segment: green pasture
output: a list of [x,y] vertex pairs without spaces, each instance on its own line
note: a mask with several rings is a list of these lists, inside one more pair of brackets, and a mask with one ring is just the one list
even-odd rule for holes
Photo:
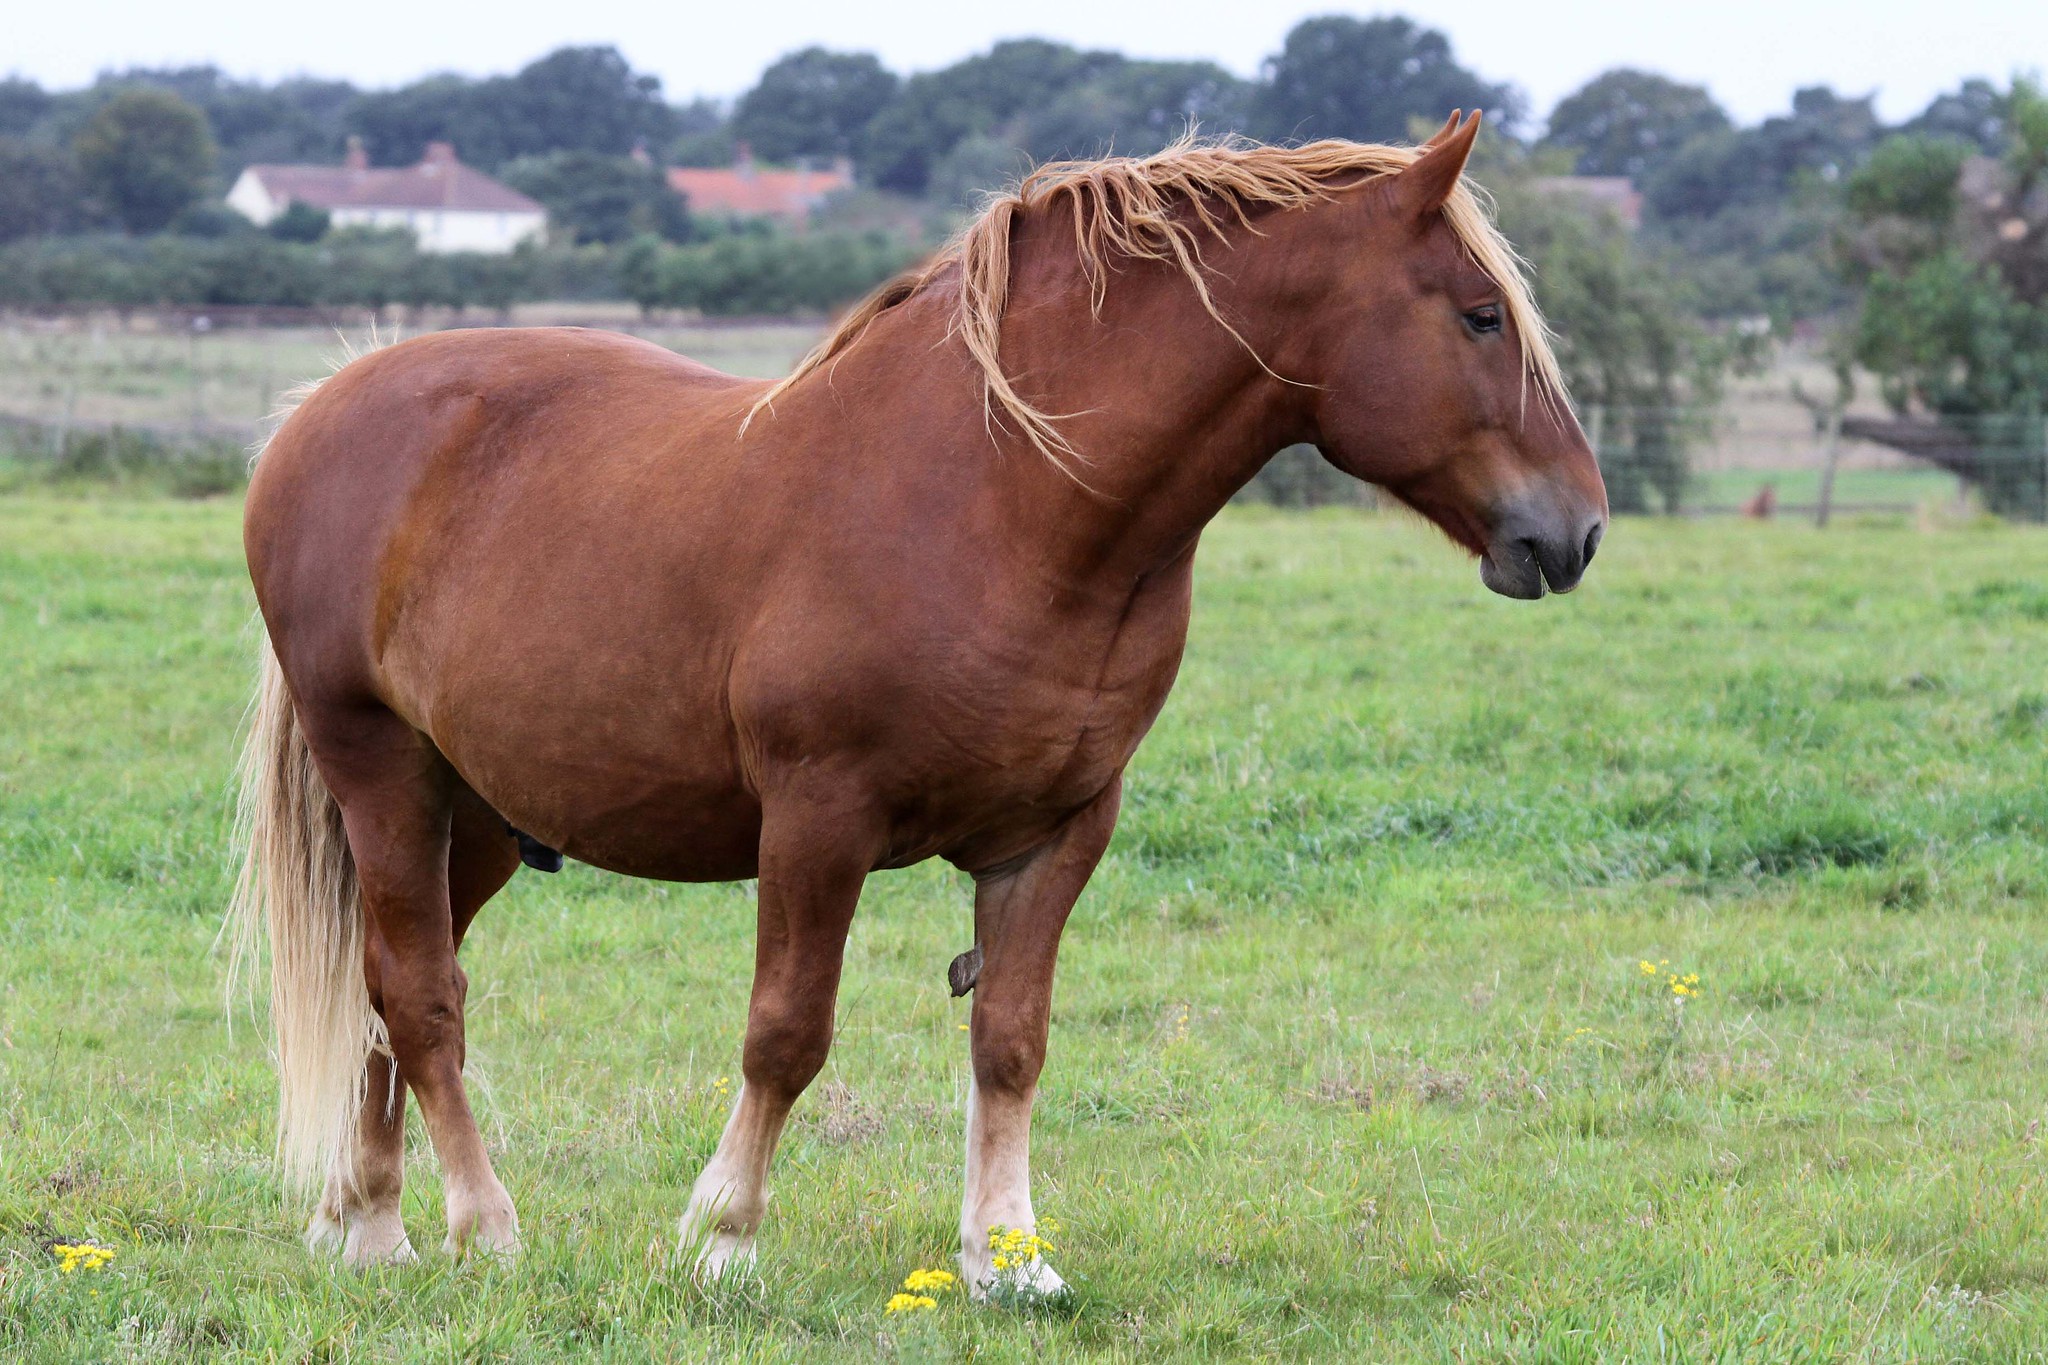
[[[245,1007],[228,1028],[213,934],[227,887],[226,783],[253,655],[233,502],[0,496],[0,1358],[38,1360],[599,1360],[2044,1361],[2048,1337],[2048,533],[1990,525],[1623,522],[1580,594],[1532,605],[1496,600],[1437,535],[1397,516],[1232,509],[1204,543],[1191,651],[1179,689],[1133,769],[1121,833],[1069,930],[1036,1133],[1038,1207],[1061,1222],[1056,1263],[1078,1288],[1061,1308],[977,1311],[953,1295],[909,1321],[882,1312],[906,1273],[949,1263],[957,1214],[966,1014],[943,975],[970,935],[963,879],[933,866],[874,878],[854,931],[832,1061],[784,1140],[756,1284],[699,1291],[672,1258],[686,1187],[714,1144],[737,1059],[752,941],[750,888],[657,886],[574,868],[552,879],[525,872],[482,917],[467,955],[477,1101],[528,1238],[516,1263],[454,1263],[440,1255],[439,1180],[417,1136],[405,1202],[421,1265],[357,1275],[308,1260],[267,1162],[273,1095],[261,1037]],[[67,1275],[51,1246],[91,1239],[116,1255]]]
[[[1911,467],[1842,469],[1837,474],[1832,493],[1835,510],[1851,513],[1860,508],[1879,508],[1890,511],[1955,505],[1958,501],[1958,480],[1953,474],[1925,465]],[[1741,507],[1765,485],[1774,488],[1781,515],[1808,515],[1819,500],[1822,478],[1819,468],[1735,468],[1694,473],[1692,480],[1691,506],[1725,510]],[[1795,507],[1802,510],[1796,514],[1786,510]]]

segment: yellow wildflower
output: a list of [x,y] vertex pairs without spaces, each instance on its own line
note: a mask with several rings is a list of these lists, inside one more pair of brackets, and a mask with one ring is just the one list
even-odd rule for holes
[[[1056,1249],[1049,1240],[1035,1233],[1026,1232],[1020,1229],[1007,1229],[997,1225],[990,1228],[989,1245],[996,1254],[993,1259],[993,1267],[998,1270],[1021,1269]],[[1048,1219],[1046,1226],[1050,1228],[1054,1226]]]
[[951,1272],[941,1269],[918,1269],[910,1274],[903,1283],[903,1289],[915,1295],[920,1295],[948,1289],[957,1283],[957,1279]]
[[60,1269],[63,1274],[70,1275],[81,1269],[96,1270],[105,1266],[116,1254],[113,1248],[100,1246],[88,1241],[74,1244],[56,1244],[51,1247],[52,1253],[60,1258]]
[[928,1296],[903,1292],[899,1292],[891,1297],[884,1308],[887,1314],[897,1314],[931,1310],[937,1308],[936,1300]]
[[1697,972],[1683,973],[1669,970],[1670,961],[1661,959],[1654,963],[1647,959],[1638,962],[1638,970],[1645,977],[1659,982],[1672,996],[1681,1000],[1700,994],[1700,977]]

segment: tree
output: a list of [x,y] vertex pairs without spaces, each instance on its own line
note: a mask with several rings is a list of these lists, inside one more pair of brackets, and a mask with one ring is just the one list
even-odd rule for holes
[[1503,226],[1531,262],[1540,308],[1557,334],[1557,351],[1574,399],[1597,438],[1611,506],[1618,511],[1679,511],[1689,480],[1689,446],[1706,432],[1736,351],[1703,328],[1686,282],[1645,252],[1610,216],[1593,214],[1571,199],[1532,192],[1522,177],[1510,174],[1497,182]]
[[634,73],[622,55],[612,47],[566,47],[549,54],[512,75],[477,81],[451,74],[432,76],[399,89],[362,95],[347,114],[350,127],[362,136],[375,164],[412,165],[430,141],[451,141],[465,162],[490,171],[515,157],[570,150],[625,155],[638,144],[663,145],[677,132],[676,115],[662,98],[658,77]]
[[619,243],[645,233],[680,242],[690,237],[691,224],[683,200],[671,190],[659,170],[628,157],[574,151],[520,158],[502,169],[504,182],[544,204],[554,227],[576,242]]
[[900,81],[870,53],[836,53],[816,45],[788,54],[767,68],[757,84],[738,101],[732,120],[733,136],[748,143],[756,155],[771,162],[806,157],[851,157],[877,113],[895,97]]
[[359,93],[347,82],[296,78],[271,86],[235,80],[211,65],[179,68],[136,68],[100,77],[86,95],[98,100],[124,89],[141,88],[167,90],[202,111],[217,145],[219,171],[227,181],[249,162],[290,162],[331,159],[342,148],[345,132],[342,116]]
[[361,137],[372,164],[389,166],[416,164],[429,141],[449,141],[464,160],[490,168],[500,159],[503,132],[476,108],[472,81],[456,74],[433,75],[396,89],[364,93],[350,110],[347,119],[349,129]]
[[1342,15],[1306,19],[1289,32],[1280,52],[1265,62],[1265,79],[1253,102],[1253,131],[1270,140],[1338,137],[1381,142],[1406,140],[1413,120],[1440,123],[1452,108],[1481,110],[1503,127],[1511,126],[1520,112],[1520,99],[1509,87],[1488,82],[1456,63],[1447,36],[1398,16],[1360,20]]
[[1850,179],[1844,194],[1851,219],[1841,241],[1844,270],[1866,288],[1850,341],[1852,357],[1877,375],[1894,420],[1848,419],[1843,429],[1936,461],[1978,484],[1993,511],[2048,520],[2048,283],[2048,98],[2027,81],[2016,81],[2005,99],[2011,142],[2001,159],[1970,155],[1969,144],[1919,134],[1888,139]]
[[1774,189],[1783,189],[1801,172],[1810,172],[1831,183],[1852,171],[1884,135],[1882,124],[1874,109],[1874,95],[1846,99],[1826,87],[1809,87],[1795,90],[1791,114],[1766,119],[1755,132],[1764,181]]
[[84,185],[109,215],[134,234],[157,231],[206,191],[213,169],[215,150],[203,113],[169,91],[138,88],[121,91],[110,98],[77,136],[72,148]]
[[76,172],[71,158],[61,150],[21,138],[0,136],[0,242],[55,233],[77,225],[82,215]]
[[[609,46],[564,47],[528,65],[510,79],[509,111],[514,121],[507,139],[509,155],[535,154],[548,151],[577,151],[623,155],[640,145],[659,145],[675,133],[674,115],[662,96],[659,77],[635,73],[621,53]],[[483,85],[503,98],[494,81]]]
[[1029,110],[1042,107],[1072,88],[1123,65],[1126,59],[1115,53],[1083,51],[1042,39],[999,42],[991,51],[940,70],[911,76],[894,99],[869,125],[858,160],[866,177],[882,187],[912,194],[923,194],[938,161],[968,136],[993,133]]
[[27,134],[47,115],[54,103],[53,97],[34,82],[16,76],[0,80],[0,136],[19,136]]
[[729,125],[719,104],[707,99],[699,98],[686,105],[676,106],[672,111],[676,126],[676,137],[667,144],[666,159],[670,165],[708,167],[732,165],[736,154],[736,144]]
[[1550,116],[1545,143],[1575,151],[1578,174],[1624,176],[1640,181],[1672,159],[1686,143],[1703,134],[1719,132],[1731,126],[1727,115],[1703,87],[1682,84],[1659,75],[1628,69],[1609,70],[1560,102]]
[[331,216],[328,211],[295,199],[284,211],[265,225],[270,236],[284,241],[306,243],[318,242],[331,228]]
[[1937,96],[1926,109],[1898,129],[1901,133],[1954,139],[1971,144],[1986,155],[1998,155],[2008,143],[2010,110],[2006,95],[1990,82],[1979,77],[1967,80],[1955,91]]
[[1968,144],[1948,137],[1906,134],[1893,136],[1878,146],[1865,164],[1852,174],[1844,188],[1845,204],[1855,218],[1867,223],[1896,217],[1926,227],[1943,239],[1958,208],[1958,180],[1970,151]]
[[1017,142],[1037,161],[1118,153],[1138,156],[1156,152],[1195,125],[1210,134],[1240,131],[1248,125],[1252,86],[1211,62],[1130,61],[1066,91],[1021,116],[1016,131]]
[[1781,200],[1795,192],[1802,177],[1830,185],[1853,171],[1879,140],[1882,130],[1870,96],[1847,99],[1822,86],[1795,91],[1791,113],[1767,118],[1755,129],[1710,129],[1691,138],[1674,155],[1651,170],[1645,192],[1651,208],[1661,217],[1709,217],[1733,206]]

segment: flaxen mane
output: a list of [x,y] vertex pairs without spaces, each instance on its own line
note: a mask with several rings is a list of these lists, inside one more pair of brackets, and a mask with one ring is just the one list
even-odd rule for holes
[[[1250,229],[1253,208],[1298,209],[1330,198],[1334,180],[1395,174],[1418,159],[1420,148],[1326,140],[1289,148],[1187,137],[1153,155],[1046,163],[1028,175],[1013,191],[992,198],[979,216],[927,262],[883,286],[846,315],[797,367],[756,402],[748,421],[794,385],[848,351],[878,314],[924,291],[954,267],[960,273],[954,326],[981,371],[990,408],[1016,424],[1036,448],[1066,471],[1081,456],[1056,428],[1056,419],[1017,394],[1001,364],[998,338],[1009,295],[1011,229],[1021,215],[1070,201],[1077,254],[1098,312],[1116,259],[1169,261],[1181,270],[1214,320],[1243,342],[1210,296],[1202,251],[1204,235],[1223,243],[1227,219]],[[1462,180],[1442,208],[1447,223],[1480,269],[1496,282],[1523,348],[1526,370],[1546,402],[1561,402],[1565,388],[1546,325],[1535,305],[1521,259],[1500,232],[1480,196]]]

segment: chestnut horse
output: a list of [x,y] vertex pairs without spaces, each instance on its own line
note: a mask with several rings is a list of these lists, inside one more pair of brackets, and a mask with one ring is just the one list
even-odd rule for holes
[[465,1096],[463,935],[521,862],[563,853],[621,874],[686,881],[758,878],[758,940],[738,1099],[683,1219],[704,1272],[750,1260],[772,1152],[792,1105],[826,1060],[848,927],[867,875],[941,856],[975,878],[973,941],[952,975],[974,997],[962,1230],[965,1279],[990,1285],[989,1227],[1033,1230],[1027,1139],[1061,930],[1115,827],[1123,771],[1173,685],[1188,627],[1194,553],[1203,528],[1276,451],[1299,442],[1418,510],[1479,559],[1487,587],[1521,599],[1576,585],[1607,520],[1604,493],[1516,259],[1461,176],[1478,124],[1456,118],[1423,149],[1322,142],[1291,148],[1184,142],[1154,157],[1051,165],[993,203],[947,249],[852,312],[791,377],[773,385],[729,377],[635,338],[571,329],[448,331],[358,358],[309,395],[266,445],[248,491],[244,540],[268,640],[243,785],[248,854],[235,908],[244,948],[267,926],[282,1092],[280,1148],[290,1171],[324,1185],[308,1236],[358,1265],[412,1255],[400,1211],[404,1095],[415,1096],[445,1171],[448,1248],[510,1251],[520,1233]]

